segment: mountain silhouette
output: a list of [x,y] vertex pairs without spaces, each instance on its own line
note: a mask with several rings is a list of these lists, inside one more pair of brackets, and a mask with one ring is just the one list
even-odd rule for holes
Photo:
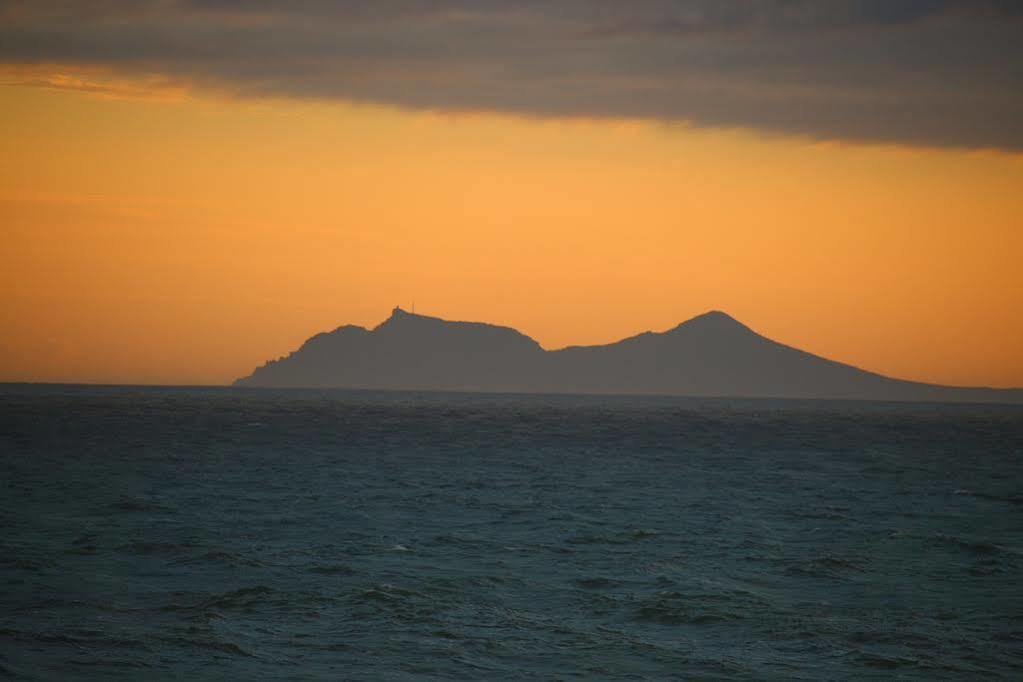
[[1023,402],[1023,390],[953,387],[897,380],[811,354],[763,337],[720,310],[702,314],[662,333],[646,332],[607,345],[575,346],[547,352],[534,340],[511,328],[476,322],[453,322],[394,309],[390,317],[372,330],[350,325],[311,337],[297,351],[262,366],[234,383],[238,386],[299,387],[604,394],[631,394],[930,401]]

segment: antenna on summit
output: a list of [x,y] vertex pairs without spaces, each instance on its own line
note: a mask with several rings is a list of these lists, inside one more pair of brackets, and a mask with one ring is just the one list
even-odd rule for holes
[[415,303],[413,300],[411,310],[412,314],[415,314]]

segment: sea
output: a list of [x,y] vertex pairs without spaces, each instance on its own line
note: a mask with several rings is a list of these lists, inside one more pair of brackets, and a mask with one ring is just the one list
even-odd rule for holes
[[708,680],[1023,679],[1023,410],[1020,406],[306,390],[0,385],[0,677],[31,680],[301,680],[704,679]]

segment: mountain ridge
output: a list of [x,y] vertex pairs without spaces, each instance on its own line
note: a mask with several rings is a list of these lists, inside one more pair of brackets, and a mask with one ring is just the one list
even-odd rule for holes
[[233,383],[237,386],[310,387],[545,393],[641,394],[737,397],[817,398],[962,402],[1023,402],[1023,389],[949,386],[900,380],[810,353],[767,338],[723,311],[713,309],[661,332],[648,331],[607,344],[545,350],[538,342],[514,328],[482,322],[454,321],[412,313],[395,306],[388,318],[371,329],[349,324],[313,336],[287,356],[266,363]]

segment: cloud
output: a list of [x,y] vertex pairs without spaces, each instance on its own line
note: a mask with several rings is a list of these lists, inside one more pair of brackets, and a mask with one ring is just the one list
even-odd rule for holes
[[159,77],[246,96],[339,98],[434,110],[497,111],[543,116],[627,117],[689,122],[696,125],[750,128],[822,139],[1023,150],[1023,4],[1017,0],[654,0],[624,3],[610,0],[352,0],[348,2],[250,0],[0,0],[0,63],[82,65],[148,78]]
[[0,85],[32,87],[54,90],[70,90],[105,99],[139,99],[161,101],[179,101],[188,98],[189,89],[186,83],[175,83],[164,77],[156,75],[126,79],[102,70],[76,67],[69,72],[56,65],[43,64],[35,66],[10,66],[0,65]]

